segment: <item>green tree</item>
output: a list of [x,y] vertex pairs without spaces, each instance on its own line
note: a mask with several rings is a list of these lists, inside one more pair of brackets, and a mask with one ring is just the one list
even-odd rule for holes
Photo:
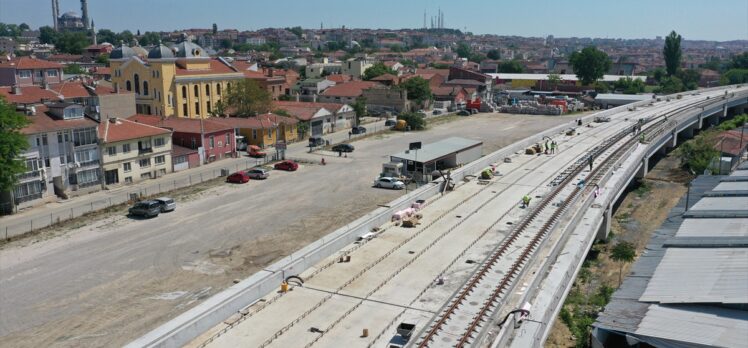
[[232,47],[232,43],[231,40],[227,39],[222,39],[220,42],[220,47],[224,49],[228,49]]
[[352,105],[353,110],[354,108],[355,114],[355,124],[356,126],[360,125],[360,118],[366,115],[367,110],[366,105],[366,98],[361,96],[356,98],[355,102]]
[[664,77],[661,82],[659,88],[654,91],[657,93],[666,94],[677,93],[683,91],[684,89],[683,83],[681,79],[676,76],[672,76],[670,77]]
[[685,142],[678,147],[675,153],[680,160],[683,167],[695,174],[703,174],[705,170],[710,169],[713,163],[714,159],[718,157],[719,151],[713,146],[717,143],[715,134],[712,132],[704,132],[693,139]]
[[683,91],[694,90],[698,88],[698,84],[700,80],[701,76],[699,72],[695,70],[691,69],[683,69],[678,71],[677,75],[681,80],[683,84]]
[[720,85],[739,84],[748,82],[748,69],[731,69],[724,73],[720,80]]
[[139,38],[139,43],[144,46],[155,45],[159,44],[160,40],[161,42],[161,37],[159,33],[153,32],[147,31],[149,32],[145,32],[143,36]]
[[638,79],[633,79],[629,77],[626,77],[614,82],[613,85],[616,90],[620,91],[625,94],[634,94],[641,93],[645,91],[645,86],[644,82]]
[[266,90],[262,89],[258,83],[254,80],[248,79],[244,79],[232,87],[228,92],[225,99],[228,107],[232,108],[236,116],[248,117],[267,112],[270,110],[272,103],[270,94]]
[[548,84],[551,90],[555,90],[558,85],[561,81],[561,78],[559,74],[551,73],[552,74],[548,74]]
[[76,64],[71,64],[64,67],[63,72],[66,74],[72,75],[87,74],[87,71],[83,69],[80,65]]
[[524,69],[523,68],[521,64],[518,61],[514,60],[510,60],[512,61],[507,61],[500,63],[498,69],[500,74],[501,73],[522,73]]
[[432,94],[428,81],[423,78],[419,76],[417,76],[407,80],[399,85],[399,87],[407,91],[407,96],[409,100],[413,100],[420,104],[427,100],[431,100]]
[[100,42],[106,42],[110,43],[114,45],[116,45],[120,42],[118,35],[114,32],[108,29],[100,29],[97,33],[97,40]]
[[404,60],[400,60],[400,64],[401,64],[406,67],[417,68],[418,64],[414,61],[409,59],[402,59]]
[[56,49],[61,52],[71,54],[81,54],[86,47],[90,44],[88,37],[84,33],[80,32],[62,32],[54,44]]
[[619,271],[619,287],[621,286],[622,280],[622,274],[623,264],[631,262],[635,260],[636,254],[636,250],[635,246],[631,243],[626,241],[620,241],[612,248],[610,257],[614,261],[619,262],[620,266]]
[[308,121],[299,121],[297,124],[297,131],[301,138],[302,139],[306,136],[310,128],[310,125]]
[[29,120],[22,115],[16,112],[14,107],[5,101],[4,97],[0,97],[0,192],[6,192],[12,190],[17,182],[17,175],[26,172],[27,168],[25,162],[20,157],[21,153],[27,149],[29,145],[26,137],[19,131],[29,124]]
[[26,23],[22,23],[18,26],[19,30],[23,31],[30,30],[30,28],[28,24]]
[[301,38],[303,34],[303,29],[299,26],[294,26],[296,27],[286,28],[286,30],[292,33],[298,37],[299,38]]
[[672,32],[666,37],[663,52],[668,76],[672,76],[676,74],[680,66],[682,56],[681,45],[682,37],[674,31],[670,31]]
[[57,40],[58,34],[52,27],[46,26],[44,26],[39,28],[40,34],[40,42],[44,44],[54,44]]
[[386,74],[394,74],[396,73],[381,62],[378,62],[373,65],[365,70],[363,78],[365,80],[370,80],[376,77]]
[[411,130],[420,130],[425,129],[426,123],[422,115],[417,113],[409,112],[405,112],[398,115],[397,119],[406,121],[407,125],[409,126]]
[[731,68],[734,69],[748,69],[748,52],[744,52],[740,54],[733,57],[731,61]]
[[96,63],[103,64],[108,66],[109,64],[109,54],[104,53],[96,57]]
[[220,101],[216,102],[215,106],[211,111],[211,115],[215,117],[226,116],[226,108],[227,110],[226,103],[222,100],[218,100]]
[[581,81],[583,85],[589,85],[602,77],[610,68],[611,62],[606,53],[599,50],[593,46],[585,47],[581,52],[574,52],[571,56],[569,60],[576,75]]
[[472,48],[465,42],[460,42],[455,50],[455,53],[457,53],[459,57],[464,58],[469,58],[472,53]]
[[218,30],[217,24],[215,23],[213,23],[212,26],[212,31],[213,35],[217,34]]
[[498,49],[492,49],[487,52],[487,58],[494,60],[496,60],[500,59],[500,53]]
[[118,41],[122,41],[126,44],[130,45],[133,43],[135,36],[129,30],[125,30],[118,34]]
[[652,76],[655,81],[659,83],[661,82],[666,75],[666,71],[662,68],[657,68],[653,71],[652,72]]

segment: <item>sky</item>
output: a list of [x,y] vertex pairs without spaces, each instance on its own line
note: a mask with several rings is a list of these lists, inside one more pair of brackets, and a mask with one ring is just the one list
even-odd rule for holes
[[[169,31],[190,28],[210,28],[214,22],[220,28],[235,28],[241,30],[255,30],[261,28],[299,26],[306,28],[319,28],[321,24],[326,28],[345,26],[349,28],[384,28],[393,29],[422,27],[424,10],[430,16],[436,14],[439,7],[444,13],[446,27],[481,34],[510,35],[540,37],[551,35],[558,37],[643,38],[665,37],[672,29],[690,40],[748,40],[748,0],[569,0],[565,1],[537,0],[533,1],[483,0],[438,1],[434,0],[284,0],[280,1],[234,0],[89,0],[89,14],[94,20],[98,29],[107,28],[118,32],[127,29],[134,31]],[[24,21],[33,28],[52,24],[51,0],[0,0],[0,22],[19,24]],[[60,14],[69,11],[80,12],[80,0],[60,0]]]

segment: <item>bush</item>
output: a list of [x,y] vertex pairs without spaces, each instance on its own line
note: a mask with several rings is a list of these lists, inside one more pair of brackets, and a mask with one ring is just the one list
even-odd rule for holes
[[422,115],[417,113],[407,112],[408,113],[403,113],[398,116],[398,120],[404,120],[410,128],[412,130],[420,130],[424,129],[426,124],[424,119]]
[[719,156],[719,151],[714,149],[715,137],[713,132],[706,132],[682,144],[675,152],[680,159],[683,167],[690,170],[695,174],[702,174],[706,169],[710,169],[712,163]]

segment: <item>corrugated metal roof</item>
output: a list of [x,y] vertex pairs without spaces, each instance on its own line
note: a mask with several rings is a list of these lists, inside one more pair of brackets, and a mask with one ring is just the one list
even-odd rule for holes
[[645,302],[674,303],[748,303],[748,248],[707,248],[703,249],[685,248],[668,248],[662,260],[658,266],[645,291],[639,300]]
[[680,226],[676,234],[677,237],[714,237],[718,236],[727,237],[748,237],[748,218],[714,219],[704,218],[702,219],[686,219]]
[[638,335],[652,337],[668,340],[669,342],[656,343],[650,340],[645,340],[656,346],[692,346],[696,344],[717,347],[748,347],[748,312],[739,310],[702,306],[696,306],[690,305],[685,308],[678,306],[669,306],[651,305],[634,334]]
[[701,199],[695,204],[691,206],[690,210],[744,210],[748,209],[748,197],[706,197]]
[[403,152],[390,156],[393,157],[408,160],[423,162],[423,163],[435,160],[453,153],[483,144],[481,141],[457,137],[451,137],[434,143],[423,145],[420,150],[414,151]]
[[744,190],[748,190],[748,181],[740,181],[738,182],[722,182],[716,186],[713,190],[714,191],[723,191]]

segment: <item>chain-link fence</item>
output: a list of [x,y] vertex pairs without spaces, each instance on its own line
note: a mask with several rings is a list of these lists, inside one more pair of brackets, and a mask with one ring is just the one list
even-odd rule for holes
[[[150,183],[146,181],[130,186],[125,186],[117,192],[111,192],[105,197],[76,204],[72,204],[68,207],[56,209],[49,213],[41,216],[37,215],[20,222],[4,225],[0,230],[0,236],[6,239],[58,224],[87,214],[111,207],[135,201],[146,197],[153,196],[184,188],[227,175],[236,171],[248,169],[260,165],[264,165],[277,160],[275,153],[263,158],[250,158],[239,162],[229,163],[225,166],[204,170],[184,176],[177,173],[173,174],[174,179],[169,180],[169,176],[159,178]],[[12,206],[6,208],[13,209]]]

